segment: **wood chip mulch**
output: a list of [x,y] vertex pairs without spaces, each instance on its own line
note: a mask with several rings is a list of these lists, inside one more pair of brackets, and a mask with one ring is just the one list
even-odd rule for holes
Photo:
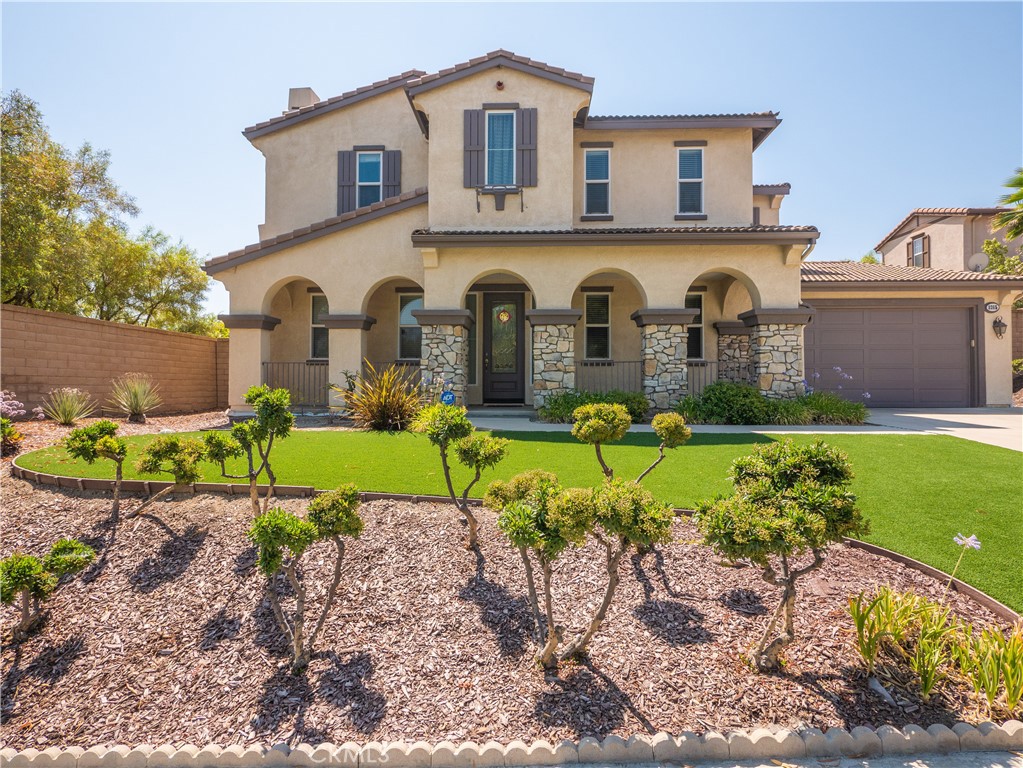
[[[299,678],[287,672],[287,649],[277,628],[245,534],[251,518],[247,500],[212,494],[180,498],[153,506],[153,514],[111,525],[106,494],[43,488],[7,476],[3,478],[3,535],[0,556],[17,549],[40,554],[59,536],[79,536],[102,553],[90,570],[62,585],[49,602],[49,617],[40,630],[18,646],[9,642],[15,609],[0,610],[5,635],[0,742],[14,748],[103,744],[332,742],[380,740],[531,740],[731,728],[951,723],[978,717],[958,689],[925,705],[907,693],[895,707],[886,704],[865,685],[845,604],[848,595],[884,583],[940,599],[943,584],[860,550],[836,547],[824,567],[800,584],[796,642],[788,651],[785,671],[774,675],[753,674],[743,659],[779,598],[753,568],[724,567],[700,544],[690,523],[678,521],[675,543],[623,563],[619,592],[585,662],[565,665],[558,676],[547,676],[535,665],[522,568],[517,555],[496,533],[494,515],[482,510],[481,561],[463,547],[464,530],[451,506],[377,500],[363,506],[366,532],[348,548],[343,585],[310,668]],[[604,588],[600,551],[592,545],[566,554],[556,570],[557,606],[571,629],[581,628]],[[316,607],[325,592],[331,548],[318,544],[306,555],[305,574]],[[981,624],[995,620],[985,610],[953,593],[948,600],[961,615]],[[303,501],[291,498],[281,505],[300,512]]]

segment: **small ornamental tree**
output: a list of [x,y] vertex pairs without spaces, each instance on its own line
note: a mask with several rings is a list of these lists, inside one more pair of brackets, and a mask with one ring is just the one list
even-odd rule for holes
[[70,456],[92,464],[99,458],[105,458],[115,463],[115,475],[114,492],[111,515],[115,517],[119,514],[120,494],[123,477],[123,463],[127,455],[128,447],[126,439],[114,436],[118,428],[116,423],[107,420],[103,420],[86,427],[73,430],[64,441],[65,448]]
[[[468,494],[480,479],[483,470],[494,467],[505,457],[509,440],[476,433],[464,407],[436,403],[423,408],[415,418],[412,426],[414,431],[424,433],[433,445],[438,447],[444,476],[450,497],[467,522],[468,528],[468,544],[470,548],[476,546],[478,537],[478,521],[468,503]],[[453,448],[459,463],[474,471],[473,479],[466,485],[460,496],[456,494],[451,475],[447,452]]]
[[[232,427],[230,437],[216,432],[207,432],[204,436],[206,459],[220,466],[222,477],[248,480],[253,517],[261,513],[259,498],[258,483],[260,475],[265,471],[268,481],[268,486],[262,506],[262,512],[267,512],[276,482],[276,476],[270,463],[270,455],[276,439],[287,439],[294,424],[294,416],[290,410],[290,392],[285,388],[271,389],[265,385],[250,387],[245,396],[245,402],[254,406],[255,416]],[[229,458],[246,457],[247,465],[247,474],[228,474],[225,463]]]
[[[761,671],[778,669],[780,652],[795,639],[793,624],[797,579],[823,565],[828,546],[848,535],[866,533],[867,526],[856,506],[856,497],[848,490],[853,474],[846,455],[820,441],[802,447],[788,441],[756,446],[752,455],[735,459],[730,473],[735,489],[733,495],[700,504],[695,520],[705,540],[718,553],[732,560],[745,559],[762,569],[762,579],[782,589],[782,597],[755,650],[755,663]],[[798,568],[793,559],[806,554],[812,555],[812,561]],[[774,635],[780,621],[782,625],[781,635]]]
[[[259,548],[258,567],[268,580],[268,594],[277,623],[288,639],[292,649],[292,671],[297,674],[310,663],[318,635],[335,600],[345,551],[344,537],[359,538],[365,525],[358,513],[359,493],[354,485],[348,484],[314,498],[308,507],[308,516],[304,519],[277,507],[257,515],[247,536]],[[329,539],[336,547],[333,574],[321,612],[311,632],[306,636],[305,612],[307,592],[299,566],[302,557],[311,544]],[[295,600],[294,612],[290,618],[285,615],[278,592],[278,584],[282,575],[293,592]]]
[[135,510],[127,514],[126,517],[135,517],[158,500],[167,496],[174,492],[183,490],[189,485],[198,481],[202,476],[199,464],[204,457],[205,449],[202,442],[192,439],[184,439],[175,435],[158,437],[142,450],[141,455],[135,466],[137,472],[149,474],[171,474],[174,479],[174,484],[156,493]]
[[[573,413],[574,425],[571,433],[580,441],[594,446],[597,458],[606,479],[611,481],[615,476],[614,470],[606,463],[601,450],[602,444],[617,442],[623,438],[630,429],[632,421],[628,411],[622,404],[597,403],[578,407]],[[640,474],[636,482],[641,482],[665,457],[665,449],[673,449],[685,444],[691,438],[691,430],[687,427],[683,417],[674,413],[663,413],[655,416],[650,424],[661,441],[658,450],[658,456],[650,466]]]
[[[555,668],[559,662],[585,652],[604,620],[619,583],[618,567],[627,553],[636,547],[669,541],[673,514],[668,506],[655,502],[651,494],[635,482],[611,479],[598,489],[562,488],[551,473],[536,471],[518,476],[508,483],[498,482],[491,485],[486,498],[488,505],[502,510],[497,525],[519,552],[524,565],[531,609],[543,644],[537,659],[546,669]],[[564,631],[554,620],[551,589],[554,563],[568,547],[582,545],[588,535],[600,542],[605,551],[605,568],[608,579],[601,602],[581,633],[561,649]],[[542,579],[544,612],[541,617],[531,556],[538,564]]]
[[683,417],[678,414],[669,412],[657,414],[652,420],[651,425],[655,433],[661,440],[658,450],[658,456],[652,464],[640,474],[636,482],[641,482],[665,457],[665,449],[673,449],[681,446],[688,442],[692,434]]
[[16,638],[24,637],[42,616],[41,604],[52,594],[62,576],[79,572],[88,566],[95,558],[95,550],[74,539],[59,539],[51,548],[49,553],[42,559],[19,552],[14,553],[0,561],[0,601],[5,605],[12,605],[20,595],[21,601],[21,618],[13,633]]

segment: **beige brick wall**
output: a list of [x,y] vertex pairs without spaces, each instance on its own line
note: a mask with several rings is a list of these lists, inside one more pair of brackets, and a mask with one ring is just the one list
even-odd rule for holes
[[1023,309],[1013,309],[1012,314],[1012,359],[1023,359]]
[[101,404],[107,400],[111,380],[126,372],[147,372],[159,385],[164,405],[156,412],[167,413],[209,410],[227,407],[228,373],[228,340],[165,331],[7,305],[3,305],[0,315],[0,380],[4,389],[13,390],[28,408],[38,405],[49,390],[59,387],[75,387],[86,390]]

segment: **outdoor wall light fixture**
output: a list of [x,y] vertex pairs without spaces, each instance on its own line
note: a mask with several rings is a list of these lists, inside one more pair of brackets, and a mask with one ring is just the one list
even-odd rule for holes
[[998,339],[1001,339],[1004,335],[1007,329],[1007,325],[1000,315],[993,320],[992,327]]

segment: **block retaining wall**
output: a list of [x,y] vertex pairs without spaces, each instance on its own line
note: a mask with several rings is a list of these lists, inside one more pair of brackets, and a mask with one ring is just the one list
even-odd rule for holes
[[1023,309],[1014,309],[1012,312],[1012,335],[1011,339],[1012,349],[1012,359],[1023,359]]
[[3,304],[0,314],[0,355],[2,387],[13,392],[30,409],[40,404],[48,391],[60,387],[72,387],[87,391],[100,406],[105,406],[113,379],[127,372],[148,373],[159,386],[163,404],[155,413],[179,413],[227,408],[228,340],[167,331],[68,315]]
[[787,758],[896,756],[1023,750],[1023,723],[1014,720],[998,725],[994,723],[918,726],[841,729],[767,730],[669,734],[639,735],[624,739],[618,736],[549,742],[474,743],[378,742],[287,746],[207,746],[183,745],[94,747],[86,750],[78,747],[16,750],[8,748],[0,750],[0,761],[9,768],[210,768],[224,766],[268,767],[332,765],[354,768],[385,765],[389,768],[479,768],[503,766],[544,766],[568,764],[623,764],[684,763],[695,760],[782,760]]

